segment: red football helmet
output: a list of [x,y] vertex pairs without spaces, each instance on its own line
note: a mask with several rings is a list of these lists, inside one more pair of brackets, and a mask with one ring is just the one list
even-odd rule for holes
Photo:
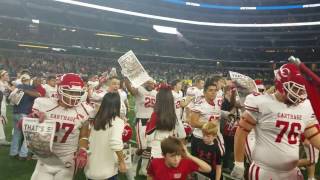
[[84,94],[85,96],[84,83],[81,77],[77,74],[72,73],[68,73],[61,76],[60,81],[57,87],[58,89],[58,95],[60,100],[65,104],[69,106],[76,106],[82,101]]
[[122,138],[123,142],[128,142],[132,137],[133,130],[132,129],[127,123],[124,128],[124,130],[122,134]]
[[187,123],[183,123],[184,129],[187,137],[191,135],[192,134],[192,130],[193,130],[191,126]]
[[303,101],[307,98],[306,87],[306,80],[301,74],[298,68],[293,64],[290,63],[282,65],[276,74],[275,83],[275,87],[277,91],[286,96],[290,103],[295,104],[297,104]]

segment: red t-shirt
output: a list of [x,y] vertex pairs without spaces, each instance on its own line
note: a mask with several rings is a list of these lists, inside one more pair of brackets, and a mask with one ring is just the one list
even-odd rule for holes
[[164,158],[154,158],[156,159],[152,159],[150,165],[149,163],[148,171],[148,175],[152,177],[153,179],[154,180],[185,180],[187,177],[187,175],[195,171],[198,171],[199,167],[196,163],[189,159],[181,159],[181,160],[178,167],[174,168],[170,168],[165,165],[165,161]]

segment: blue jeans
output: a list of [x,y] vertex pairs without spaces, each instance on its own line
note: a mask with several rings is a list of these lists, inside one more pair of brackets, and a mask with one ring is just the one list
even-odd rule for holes
[[[25,142],[23,138],[23,135],[22,130],[17,127],[17,125],[19,121],[23,116],[28,116],[25,114],[13,114],[13,125],[14,131],[11,144],[10,151],[10,156],[14,156],[19,155],[19,157],[27,157],[28,155],[28,149]],[[22,145],[21,146],[21,141],[23,141]]]

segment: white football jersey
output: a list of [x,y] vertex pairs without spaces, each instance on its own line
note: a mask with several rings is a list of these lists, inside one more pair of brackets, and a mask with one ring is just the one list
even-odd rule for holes
[[254,149],[252,153],[252,160],[258,165],[276,171],[289,171],[297,167],[297,163],[299,159],[299,150],[300,136],[308,125],[317,123],[309,100],[306,101],[296,106],[289,106],[277,100],[274,95],[265,94],[261,95],[256,93],[247,96],[244,105],[245,103],[246,112],[248,112],[256,122],[256,126],[254,127],[255,133],[255,142]]
[[[103,98],[108,91],[103,88],[98,89],[93,91],[91,99],[96,109],[98,110],[102,101]],[[127,112],[126,107],[124,101],[125,100],[123,94],[120,93],[120,90],[118,90],[120,98],[121,103],[120,110],[120,115],[121,117],[126,115]]]
[[[73,161],[74,153],[78,150],[78,145],[80,130],[84,123],[90,118],[94,118],[95,112],[91,106],[85,103],[81,103],[81,104],[75,107],[71,108],[65,108],[59,105],[57,100],[52,98],[38,97],[34,102],[33,109],[34,113],[36,111],[45,112],[45,120],[52,120],[56,122],[56,131],[53,144],[53,154],[65,163],[69,163]],[[46,158],[40,159],[45,162]]]
[[136,114],[136,118],[142,118],[146,119],[150,118],[153,111],[154,106],[156,101],[156,96],[157,92],[156,90],[148,91],[143,87],[141,86],[137,88],[138,92],[137,96],[135,98]]
[[193,97],[194,97],[194,100],[189,103],[187,107],[191,109],[193,108],[195,102],[198,97],[202,97],[203,95],[203,89],[201,90],[196,87],[190,87],[187,89],[186,96]]
[[182,91],[180,91],[177,93],[176,91],[172,90],[172,95],[173,93],[175,107],[176,115],[179,121],[180,120],[181,120],[182,109],[181,105],[181,101],[183,101],[183,95]]
[[94,89],[93,93],[92,94],[91,99],[94,103],[98,103],[100,104],[104,96],[107,92],[108,91],[104,88],[99,88],[101,89]]
[[[204,96],[201,96],[196,99],[193,107],[191,110],[191,111],[200,113],[200,121],[206,121],[204,122],[212,121],[216,121],[218,125],[218,132],[220,135],[220,124],[221,110],[222,100],[220,97],[216,97],[211,105],[206,100]],[[203,137],[202,132],[202,130],[198,128],[195,128],[193,132],[193,135],[198,138],[202,138]]]
[[43,89],[44,87],[46,94],[45,92],[45,97],[52,98],[58,98],[57,87],[53,87],[47,84],[42,85]]

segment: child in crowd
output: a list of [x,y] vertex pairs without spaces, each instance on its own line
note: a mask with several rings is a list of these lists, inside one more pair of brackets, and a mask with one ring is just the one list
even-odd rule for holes
[[218,128],[217,124],[216,124],[212,122],[208,122],[203,125],[202,129],[203,137],[203,141],[198,144],[196,151],[197,157],[201,159],[210,165],[212,169],[210,173],[201,173],[212,180],[220,180],[221,176],[222,167],[221,164],[222,160],[220,151],[218,145],[217,146],[218,141],[214,141],[217,136]]
[[183,144],[179,139],[172,137],[168,137],[161,142],[161,147],[163,158],[155,158],[151,160],[148,169],[148,180],[185,180],[190,173],[197,171],[208,173],[211,171],[211,167],[205,162],[191,155]]

